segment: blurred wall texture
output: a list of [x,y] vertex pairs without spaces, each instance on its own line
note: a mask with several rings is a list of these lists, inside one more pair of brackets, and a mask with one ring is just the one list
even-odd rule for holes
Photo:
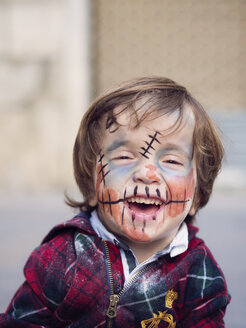
[[213,116],[225,134],[225,143],[228,154],[225,172],[221,179],[221,186],[246,187],[246,99],[245,95],[246,75],[245,70],[246,46],[245,42],[246,20],[246,0],[187,0],[183,1],[163,0],[62,0],[0,0],[0,147],[1,151],[0,172],[0,189],[20,189],[36,190],[73,185],[71,157],[73,143],[80,119],[90,100],[112,85],[137,76],[150,75],[160,75],[169,77],[185,85]]

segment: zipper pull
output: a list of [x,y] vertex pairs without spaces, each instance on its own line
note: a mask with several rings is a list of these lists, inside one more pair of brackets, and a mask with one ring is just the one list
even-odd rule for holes
[[107,316],[111,319],[116,317],[116,310],[117,304],[119,300],[119,296],[117,295],[111,295],[110,298],[110,302],[107,312]]

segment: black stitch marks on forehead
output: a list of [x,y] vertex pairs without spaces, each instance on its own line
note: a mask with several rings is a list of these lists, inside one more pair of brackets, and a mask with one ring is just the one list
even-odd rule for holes
[[154,135],[148,135],[150,139],[149,143],[148,141],[143,141],[146,143],[147,147],[142,147],[140,148],[144,151],[143,152],[139,152],[142,156],[148,159],[149,159],[149,155],[151,155],[150,149],[155,150],[154,146],[153,148],[153,143],[156,142],[160,144],[160,142],[157,138],[158,133],[160,135],[161,133],[157,131],[156,131]]

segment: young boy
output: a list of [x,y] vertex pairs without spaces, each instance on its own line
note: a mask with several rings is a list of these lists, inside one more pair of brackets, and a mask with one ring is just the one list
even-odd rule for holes
[[196,237],[197,229],[192,224],[198,210],[208,202],[215,178],[220,168],[223,155],[223,148],[213,123],[201,106],[183,87],[167,78],[137,78],[107,93],[93,103],[83,118],[74,147],[74,166],[75,178],[83,196],[83,202],[67,201],[71,206],[79,208],[81,213],[71,220],[54,228],[30,257],[24,269],[26,281],[17,292],[5,314],[0,317],[0,327],[71,327],[125,327],[129,328],[152,327],[186,328],[199,327],[224,327],[223,316],[230,299],[223,274],[204,242]]

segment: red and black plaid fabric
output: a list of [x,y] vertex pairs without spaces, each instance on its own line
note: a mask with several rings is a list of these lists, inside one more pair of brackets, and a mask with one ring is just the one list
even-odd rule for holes
[[[110,287],[107,271],[105,251],[101,240],[95,233],[90,224],[90,213],[83,213],[67,222],[54,228],[44,240],[41,246],[34,250],[26,264],[24,270],[26,280],[14,296],[5,314],[0,315],[0,327],[12,328],[70,327],[107,327],[106,311],[109,305]],[[230,300],[223,275],[213,257],[203,241],[195,237],[197,230],[194,226],[189,226],[189,247],[186,252],[174,258],[164,255],[150,265],[121,295],[117,308],[117,316],[112,322],[112,327],[141,328],[144,320],[149,320],[157,324],[150,327],[168,327],[168,321],[156,319],[159,314],[166,313],[176,324],[176,328],[201,328],[224,327],[223,318],[226,307]],[[114,291],[117,295],[124,286],[124,279],[120,251],[114,244],[107,242],[112,268],[114,287]],[[167,293],[171,290],[178,296],[171,302],[171,307],[166,304]]]

